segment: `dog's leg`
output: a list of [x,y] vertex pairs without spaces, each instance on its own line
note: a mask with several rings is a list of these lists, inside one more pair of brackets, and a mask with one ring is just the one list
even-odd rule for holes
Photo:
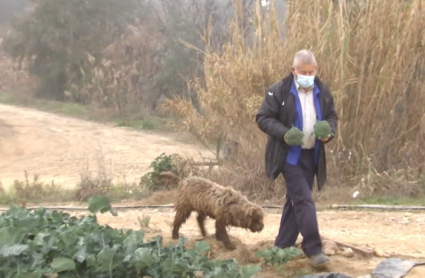
[[177,209],[176,212],[173,225],[172,238],[174,239],[178,239],[179,237],[179,230],[182,224],[184,224],[188,218],[189,218],[192,211],[191,210],[183,209]]
[[206,231],[204,223],[205,224],[206,215],[202,213],[199,212],[197,217],[197,221],[201,232],[202,236],[205,238],[207,234]]
[[226,229],[226,227],[223,221],[222,222],[220,218],[217,218],[216,221],[215,226],[216,224],[216,239],[223,242],[224,245],[226,249],[231,250],[235,250],[236,248],[236,246],[231,243],[228,235]]

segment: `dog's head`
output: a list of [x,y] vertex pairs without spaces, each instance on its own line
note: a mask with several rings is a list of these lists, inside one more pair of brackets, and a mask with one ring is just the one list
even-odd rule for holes
[[263,230],[264,226],[264,212],[262,208],[258,206],[254,206],[254,207],[249,208],[247,217],[248,219],[248,226],[247,228],[253,232],[260,232]]

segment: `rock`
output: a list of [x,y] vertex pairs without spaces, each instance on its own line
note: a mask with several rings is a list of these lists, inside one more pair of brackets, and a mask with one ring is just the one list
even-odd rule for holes
[[323,251],[324,249],[324,254],[328,256],[332,256],[335,255],[336,251],[332,249],[328,248],[324,248]]
[[331,256],[337,254],[335,253],[340,250],[338,248],[337,243],[331,240],[323,240],[322,245],[323,243],[323,248],[325,255]]
[[404,218],[400,223],[403,225],[408,225],[410,223],[409,220],[408,220]]
[[375,247],[373,251],[373,254],[378,257],[384,257],[385,255],[383,251],[379,248],[377,247]]
[[350,248],[345,248],[341,253],[342,256],[347,257],[349,258],[354,257],[354,253],[352,249]]
[[298,238],[296,241],[295,245],[298,247],[301,247],[302,242],[302,238]]

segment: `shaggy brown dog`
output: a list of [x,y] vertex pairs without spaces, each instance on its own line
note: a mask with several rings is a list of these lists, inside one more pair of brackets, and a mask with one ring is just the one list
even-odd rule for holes
[[197,221],[203,237],[207,234],[205,228],[204,223],[207,216],[215,220],[216,235],[216,239],[222,242],[227,249],[232,250],[236,248],[230,241],[226,229],[227,226],[233,226],[248,229],[254,232],[260,232],[264,227],[263,219],[265,214],[261,207],[251,202],[239,192],[231,188],[225,187],[203,178],[197,177],[190,177],[183,180],[172,172],[162,172],[159,177],[168,184],[179,185],[177,199],[175,203],[175,208],[176,212],[174,220],[172,235],[173,239],[178,239],[180,226],[190,217],[192,211],[197,211]]

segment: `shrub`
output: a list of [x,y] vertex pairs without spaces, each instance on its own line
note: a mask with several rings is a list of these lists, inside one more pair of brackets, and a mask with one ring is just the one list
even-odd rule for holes
[[159,178],[159,174],[164,171],[169,171],[173,170],[173,158],[177,155],[167,155],[163,152],[161,155],[154,159],[151,163],[149,168],[152,169],[151,171],[141,177],[140,182],[140,186],[148,189],[154,191],[166,188],[165,185]]

